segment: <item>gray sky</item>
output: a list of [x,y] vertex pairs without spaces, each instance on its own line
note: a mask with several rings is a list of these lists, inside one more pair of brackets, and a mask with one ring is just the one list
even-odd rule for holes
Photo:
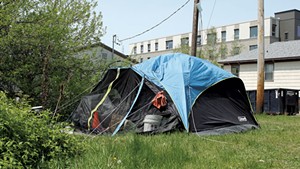
[[[97,12],[101,12],[103,16],[103,24],[106,29],[106,33],[100,40],[108,46],[112,46],[112,38],[115,33],[120,40],[139,34],[159,23],[170,15],[189,0],[99,0],[98,3]],[[258,0],[200,0],[202,8],[202,17],[203,29],[211,28],[213,26],[215,27],[247,21],[256,20],[257,16]],[[115,49],[126,54],[129,54],[129,44],[145,40],[184,33],[191,32],[192,30],[192,26],[193,6],[194,0],[190,0],[182,9],[177,12],[170,18],[152,30],[138,37],[122,42],[120,46],[115,45]],[[287,10],[296,9],[300,10],[300,0],[264,0],[265,12],[265,18],[268,17],[274,16],[274,13]]]

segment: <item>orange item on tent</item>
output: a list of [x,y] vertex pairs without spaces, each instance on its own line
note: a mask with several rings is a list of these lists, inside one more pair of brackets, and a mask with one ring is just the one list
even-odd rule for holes
[[100,122],[98,114],[98,112],[94,112],[93,116],[92,127],[93,129],[100,128]]
[[164,96],[164,91],[159,91],[161,92],[158,92],[154,98],[153,97],[152,103],[155,107],[159,109],[166,106],[167,105],[167,101],[165,95]]

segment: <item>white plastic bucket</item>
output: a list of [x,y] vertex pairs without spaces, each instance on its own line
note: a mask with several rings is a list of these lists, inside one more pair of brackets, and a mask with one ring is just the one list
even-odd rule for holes
[[158,115],[146,115],[143,121],[144,123],[144,130],[142,131],[146,132],[156,130],[159,126],[161,122],[162,116]]

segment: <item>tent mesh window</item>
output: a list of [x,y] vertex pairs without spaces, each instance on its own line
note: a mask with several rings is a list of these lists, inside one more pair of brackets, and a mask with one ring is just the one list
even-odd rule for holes
[[[163,117],[157,129],[150,132],[152,133],[169,131],[180,128],[181,124],[178,113],[170,97],[166,95],[168,101],[167,106],[162,109],[158,109],[152,105],[152,100],[158,92],[162,90],[147,80],[142,84],[142,77],[140,76],[131,69],[121,69],[120,74],[117,79],[117,69],[110,69],[104,77],[92,91],[91,93],[83,98],[74,113],[72,118],[75,125],[82,130],[88,130],[98,134],[109,133],[113,133],[116,129],[116,128],[128,114],[128,116],[120,129],[121,132],[131,130],[140,133],[144,132],[144,119],[146,115],[151,114],[159,115]],[[138,93],[140,85],[143,85],[140,93]],[[136,102],[134,101],[137,96]],[[94,112],[94,108],[97,108]]]

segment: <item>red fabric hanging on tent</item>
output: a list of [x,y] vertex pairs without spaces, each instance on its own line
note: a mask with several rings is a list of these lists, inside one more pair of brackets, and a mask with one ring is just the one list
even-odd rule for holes
[[158,92],[154,98],[153,97],[152,103],[156,108],[161,109],[161,108],[166,106],[167,104],[167,100],[164,94],[164,91],[159,91],[161,92]]
[[94,112],[93,116],[92,127],[93,129],[100,128],[100,122],[98,114],[98,112]]

